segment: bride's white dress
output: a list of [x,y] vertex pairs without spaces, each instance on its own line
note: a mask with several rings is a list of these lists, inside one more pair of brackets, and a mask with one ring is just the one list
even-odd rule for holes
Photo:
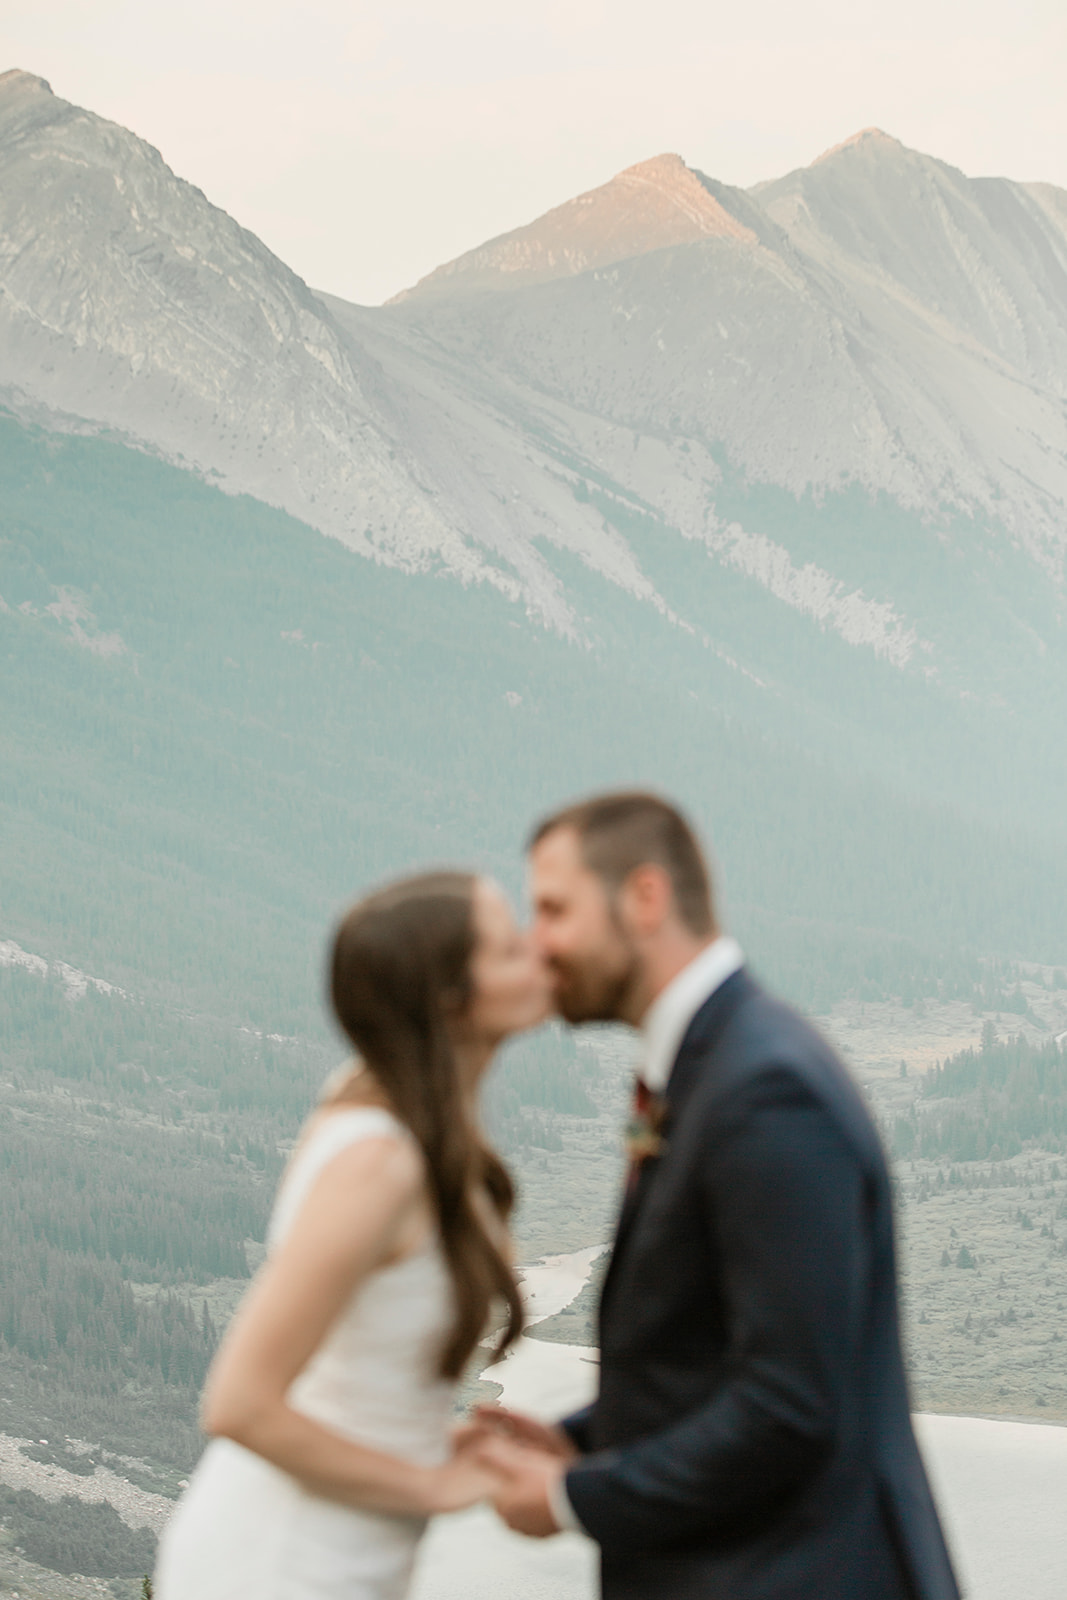
[[[292,1477],[229,1440],[215,1440],[208,1446],[162,1538],[155,1580],[156,1600],[398,1600],[406,1593],[423,1520],[349,1509],[308,1492]],[[292,1406],[349,1439],[429,1466],[447,1457],[454,1385],[436,1376],[436,1359],[453,1310],[451,1282],[435,1238],[413,1255],[372,1275],[362,1284],[290,1392]],[[317,1176],[338,1152],[360,1139],[384,1135],[411,1137],[389,1113],[375,1108],[351,1106],[325,1116],[296,1155],[279,1189],[268,1238],[269,1251],[285,1236]]]

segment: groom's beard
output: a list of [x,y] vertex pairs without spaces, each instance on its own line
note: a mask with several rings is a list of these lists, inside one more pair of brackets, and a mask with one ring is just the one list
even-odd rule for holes
[[555,1000],[558,1011],[565,1021],[573,1025],[592,1022],[608,1022],[620,1020],[628,1014],[627,1000],[636,985],[639,972],[637,953],[624,943],[618,950],[616,959],[599,964],[592,961],[570,963],[556,958],[549,962],[555,977]]

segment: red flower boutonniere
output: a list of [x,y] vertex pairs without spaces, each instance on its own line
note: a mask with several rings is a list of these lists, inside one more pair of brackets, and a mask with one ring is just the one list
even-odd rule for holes
[[639,1079],[636,1084],[630,1117],[625,1131],[625,1146],[631,1168],[637,1170],[646,1160],[661,1156],[666,1146],[665,1132],[667,1117],[667,1103],[661,1096],[655,1094]]

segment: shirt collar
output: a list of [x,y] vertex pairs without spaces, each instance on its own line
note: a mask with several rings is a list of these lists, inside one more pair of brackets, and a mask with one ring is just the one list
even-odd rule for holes
[[744,963],[742,949],[732,937],[720,936],[698,954],[660,993],[646,1012],[641,1029],[643,1037],[643,1062],[639,1076],[653,1092],[660,1093],[666,1088],[683,1036],[698,1010]]

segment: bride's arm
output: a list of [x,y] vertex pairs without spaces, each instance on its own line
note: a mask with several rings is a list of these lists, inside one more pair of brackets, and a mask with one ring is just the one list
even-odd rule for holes
[[261,1271],[231,1324],[208,1377],[201,1416],[207,1433],[230,1438],[297,1478],[314,1492],[349,1505],[388,1513],[421,1515],[458,1508],[482,1498],[491,1484],[484,1471],[463,1455],[438,1468],[425,1467],[350,1442],[289,1406],[286,1395],[363,1278],[395,1256],[418,1224],[425,1204],[421,1156],[409,1143],[376,1137],[348,1147],[332,1160],[315,1182],[284,1242]]

